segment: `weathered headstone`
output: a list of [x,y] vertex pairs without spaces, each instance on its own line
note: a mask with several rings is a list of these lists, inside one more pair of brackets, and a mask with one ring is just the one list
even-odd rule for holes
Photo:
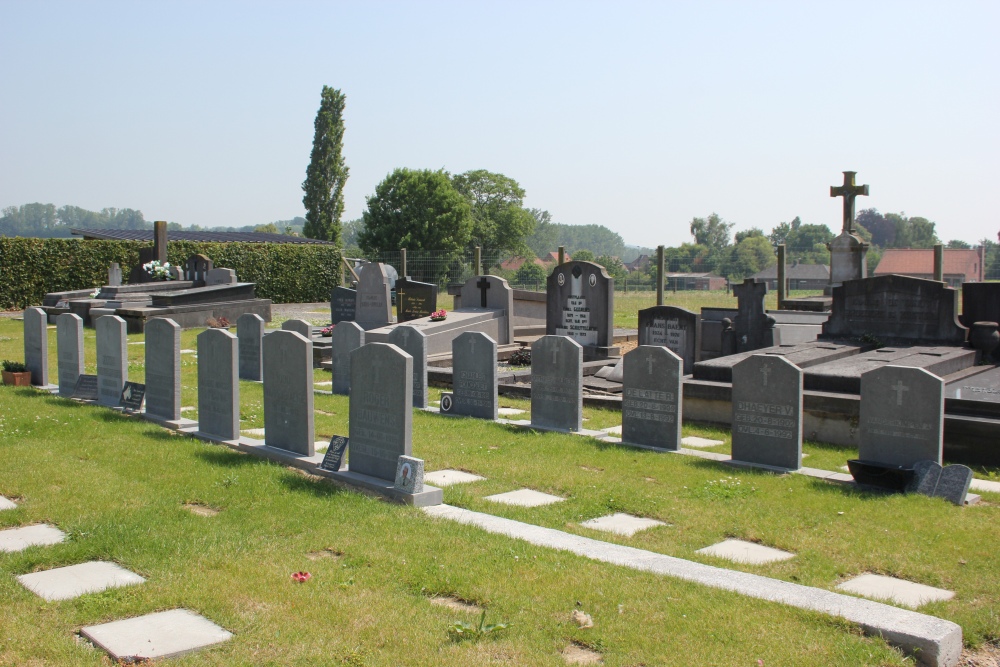
[[623,443],[674,451],[680,448],[682,419],[681,412],[683,373],[683,359],[664,346],[641,345],[623,356],[622,439]]
[[351,394],[349,412],[350,445],[349,468],[351,472],[394,482],[398,457],[412,455],[412,358],[392,344],[372,343],[358,348],[351,354]]
[[583,348],[576,340],[563,336],[547,335],[536,340],[531,346],[532,365],[531,370],[531,424],[541,427],[570,431],[582,430],[582,380]]
[[37,386],[48,386],[48,349],[47,326],[47,314],[41,308],[31,307],[25,310],[23,314],[24,350],[25,365],[31,374],[31,384]]
[[331,290],[330,304],[331,310],[331,322],[335,325],[344,321],[354,321],[356,310],[357,290],[339,286]]
[[910,468],[918,461],[929,460],[941,464],[943,448],[944,381],[921,367],[885,366],[863,374],[861,378],[859,431],[860,435],[859,460]]
[[413,358],[413,408],[427,408],[428,392],[426,338],[425,334],[418,329],[407,325],[401,325],[394,328],[389,336],[389,343],[394,344]]
[[492,338],[482,332],[466,332],[455,338],[452,343],[453,375],[453,406],[451,414],[495,420],[498,415],[497,380],[497,344]]
[[300,319],[291,319],[284,322],[281,326],[281,330],[286,331],[293,331],[301,335],[308,340],[311,340],[312,325],[307,321]]
[[67,397],[72,396],[79,378],[84,372],[83,319],[76,315],[71,313],[63,313],[56,317],[59,392],[60,396]]
[[97,373],[98,379],[98,404],[113,407],[118,406],[122,389],[128,378],[128,368],[126,323],[122,318],[112,315],[105,315],[97,319],[96,326]]
[[547,279],[546,333],[550,335],[569,336],[581,345],[591,349],[607,348],[613,344],[614,281],[600,264],[582,261],[571,261],[556,267]]
[[264,319],[258,315],[246,312],[237,319],[237,332],[239,351],[239,378],[258,382],[263,380],[262,347],[262,340],[264,335],[265,323]]
[[188,258],[185,267],[185,280],[195,282],[194,287],[204,286],[209,271],[214,268],[213,261],[206,256],[201,254],[195,254]]
[[235,270],[227,268],[213,268],[206,271],[205,282],[207,286],[216,285],[237,284],[237,279]]
[[181,327],[169,318],[152,318],[147,323],[145,329],[145,363],[146,411],[148,416],[168,421],[175,421],[181,419],[180,343]]
[[732,460],[794,470],[801,467],[802,430],[803,371],[783,357],[768,355],[752,355],[734,366],[732,373]]
[[353,352],[365,344],[365,330],[355,322],[341,322],[334,328],[331,339],[332,360],[331,358],[332,384],[331,391],[335,394],[349,394],[351,387],[351,365]]
[[122,272],[120,266],[116,261],[109,264],[108,275],[108,279],[107,286],[122,286]]
[[489,275],[482,275],[471,278],[461,287],[460,300],[462,310],[473,308],[482,308],[498,311],[505,311],[497,330],[498,344],[508,344],[513,342],[514,320],[513,312],[514,306],[514,292],[507,281],[501,277]]
[[295,452],[304,456],[313,456],[315,452],[312,347],[312,342],[295,331],[276,331],[266,336],[263,341],[265,445]]
[[679,307],[669,306],[656,306],[638,311],[638,342],[640,346],[664,346],[683,359],[683,374],[691,374],[696,360],[697,340],[698,314]]
[[855,202],[856,196],[869,196],[869,185],[855,185],[855,172],[845,170],[843,185],[830,187],[830,197],[843,197],[842,233],[827,245],[831,253],[830,264],[830,286],[825,293],[830,294],[831,288],[841,285],[845,281],[867,278],[866,252],[870,246],[854,231]]
[[437,310],[437,300],[438,288],[436,284],[414,281],[404,277],[396,280],[395,285],[398,321],[403,322],[428,317]]
[[223,329],[209,328],[197,336],[198,362],[198,410],[199,432],[221,440],[237,440],[240,435],[239,416],[238,341],[235,335]]
[[370,263],[362,267],[356,294],[355,320],[364,330],[368,330],[385,326],[393,321],[389,278],[386,273],[385,267],[380,263]]
[[780,344],[780,340],[776,339],[775,320],[766,314],[764,302],[767,291],[767,281],[751,279],[744,280],[742,285],[733,285],[733,293],[737,298],[737,315],[733,322],[737,352],[747,352]]

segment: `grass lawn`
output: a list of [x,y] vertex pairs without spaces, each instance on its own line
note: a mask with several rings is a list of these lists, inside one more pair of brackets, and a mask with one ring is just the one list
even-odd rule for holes
[[[170,661],[176,665],[563,665],[562,650],[573,642],[601,652],[605,665],[871,665],[913,664],[897,651],[840,620],[533,546],[466,526],[428,518],[417,509],[394,505],[216,446],[173,434],[149,423],[29,390],[0,387],[0,494],[19,502],[18,510],[0,512],[0,529],[49,521],[70,535],[66,543],[0,556],[0,665],[107,665],[104,655],[73,638],[80,627],[177,607],[192,609],[236,634],[229,643]],[[997,551],[1000,496],[986,495],[983,505],[962,509],[927,497],[870,494],[796,475],[780,476],[733,469],[690,457],[635,450],[578,436],[524,431],[472,419],[448,418],[416,410],[413,421],[413,451],[431,469],[458,468],[486,476],[482,482],[445,488],[445,503],[670,555],[827,589],[863,571],[886,574],[956,591],[955,599],[923,606],[920,611],[960,623],[969,646],[1000,638],[1000,556]],[[20,586],[13,575],[98,559],[111,560],[147,578],[146,584],[49,604]],[[739,565],[694,553],[729,536],[756,541],[796,553],[791,560],[760,566]],[[478,640],[454,641],[448,626],[479,616],[430,604],[430,597],[451,596],[486,608],[486,623],[509,623],[509,628]],[[582,528],[579,523],[614,511],[655,518],[669,524],[625,538]],[[315,396],[317,439],[348,432],[348,398]],[[532,510],[493,504],[483,497],[524,487],[558,495],[566,501]],[[263,427],[261,385],[241,382],[242,428]],[[21,322],[0,319],[0,358],[22,359]],[[806,465],[833,469],[853,452],[808,444]],[[183,355],[183,406],[197,406],[196,358]],[[588,429],[621,423],[616,412],[586,408]],[[130,345],[130,379],[143,379],[143,345]],[[581,629],[570,619],[574,608],[593,615],[594,628]],[[87,373],[95,372],[94,332],[86,329]],[[729,443],[727,431],[685,427],[685,433],[714,437]],[[199,516],[184,507],[193,502],[219,511],[213,517]],[[294,583],[289,576],[300,569],[313,573],[307,584]],[[182,333],[182,347],[195,349],[196,330]],[[501,397],[501,406],[527,408],[529,402]],[[56,356],[54,329],[49,335],[52,378]]]

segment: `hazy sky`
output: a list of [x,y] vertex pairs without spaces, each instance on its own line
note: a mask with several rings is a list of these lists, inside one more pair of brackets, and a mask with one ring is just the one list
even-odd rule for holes
[[1000,2],[985,2],[543,2],[137,2],[115,3],[0,0],[0,207],[35,202],[141,209],[146,218],[207,226],[259,224],[304,214],[301,192],[322,85],[338,87],[347,95],[345,157],[350,168],[344,220],[359,217],[378,182],[396,167],[499,171],[517,180],[527,192],[525,205],[549,210],[558,223],[607,225],[631,244],[675,245],[688,240],[690,218],[716,212],[742,229],[757,226],[766,230],[795,216],[839,230],[841,206],[828,192],[851,169],[872,191],[857,207],[928,217],[944,240],[995,238],[1000,224],[1000,76]]

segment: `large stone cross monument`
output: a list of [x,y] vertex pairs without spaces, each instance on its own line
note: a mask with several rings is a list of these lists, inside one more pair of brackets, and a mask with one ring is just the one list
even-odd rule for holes
[[827,295],[832,294],[832,288],[841,285],[844,281],[867,278],[866,252],[870,246],[854,232],[855,202],[856,196],[869,196],[869,185],[855,185],[856,172],[844,171],[844,185],[830,187],[830,197],[843,197],[843,225],[841,234],[827,245],[831,253],[830,266],[830,283],[826,291]]

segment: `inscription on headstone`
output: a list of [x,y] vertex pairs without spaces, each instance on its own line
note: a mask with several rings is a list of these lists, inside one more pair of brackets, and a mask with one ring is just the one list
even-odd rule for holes
[[343,321],[351,321],[355,320],[357,291],[352,289],[339,286],[334,288],[331,292],[330,305],[331,303],[331,322],[335,325]]
[[641,345],[624,355],[623,395],[622,400],[622,443],[675,451],[680,448],[681,430],[681,416],[680,411],[683,376],[683,359],[664,346]]
[[106,315],[98,318],[95,325],[96,331],[98,392],[98,404],[114,407],[119,406],[120,395],[125,383],[128,379],[126,323],[122,318],[113,315]]
[[921,368],[897,366],[885,366],[862,374],[859,431],[860,437],[859,460],[912,468],[917,461],[928,460],[941,464],[943,449],[944,380]]
[[801,467],[803,374],[801,369],[781,356],[753,355],[733,366],[732,397],[732,460],[795,470]]
[[59,385],[59,395],[69,397],[73,395],[79,378],[84,371],[83,320],[77,315],[70,313],[63,313],[56,317],[57,335],[57,346]]
[[591,262],[571,261],[556,267],[547,280],[547,305],[546,334],[571,337],[584,347],[607,347],[613,344],[614,281],[600,265]]
[[72,397],[81,400],[98,401],[98,379],[96,375],[80,374],[75,388]]
[[294,452],[304,456],[314,456],[315,450],[312,342],[296,331],[276,331],[263,338],[265,445]]
[[40,308],[32,307],[25,310],[23,314],[24,355],[26,368],[31,374],[31,384],[37,386],[43,386],[48,385],[48,350],[47,327],[47,314]]
[[933,460],[917,461],[913,467],[915,477],[906,490],[933,497],[939,497],[947,500],[957,505],[963,505],[973,478],[973,471],[965,465],[951,465],[943,467]]
[[209,328],[197,336],[198,362],[198,404],[199,432],[225,440],[237,440],[239,436],[239,387],[237,367],[238,359],[238,341],[235,335],[223,329]]
[[413,358],[413,408],[427,408],[428,394],[426,338],[424,333],[417,328],[407,325],[401,325],[394,328],[390,333],[388,339],[389,343],[394,344]]
[[466,332],[455,338],[452,343],[453,371],[453,406],[450,412],[454,414],[495,420],[498,415],[497,382],[497,368],[496,364],[497,344],[492,338],[482,332]]
[[428,317],[437,309],[437,298],[438,290],[437,285],[410,280],[409,278],[398,278],[395,285],[398,321],[403,322]]
[[165,420],[177,420],[181,419],[180,345],[181,327],[170,318],[151,318],[147,323],[145,329],[145,374],[147,415]]
[[332,393],[339,394],[346,394],[350,393],[352,353],[365,344],[365,333],[361,326],[355,322],[342,322],[334,328],[331,338],[332,367]]
[[365,330],[379,328],[393,321],[389,278],[382,263],[370,263],[362,267],[356,295],[355,321]]
[[575,340],[567,337],[546,335],[536,340],[531,347],[531,423],[541,427],[572,431],[582,430],[582,381],[583,347]]
[[393,344],[371,343],[354,350],[351,360],[351,395],[349,411],[350,471],[394,482],[399,456],[410,456],[412,447],[412,358]]
[[664,346],[683,359],[683,374],[691,374],[696,359],[698,314],[681,308],[670,306],[656,306],[638,311],[638,345]]
[[261,349],[265,326],[265,320],[257,314],[245,313],[237,319],[237,335],[239,343],[239,379],[261,382],[263,378],[263,369]]

